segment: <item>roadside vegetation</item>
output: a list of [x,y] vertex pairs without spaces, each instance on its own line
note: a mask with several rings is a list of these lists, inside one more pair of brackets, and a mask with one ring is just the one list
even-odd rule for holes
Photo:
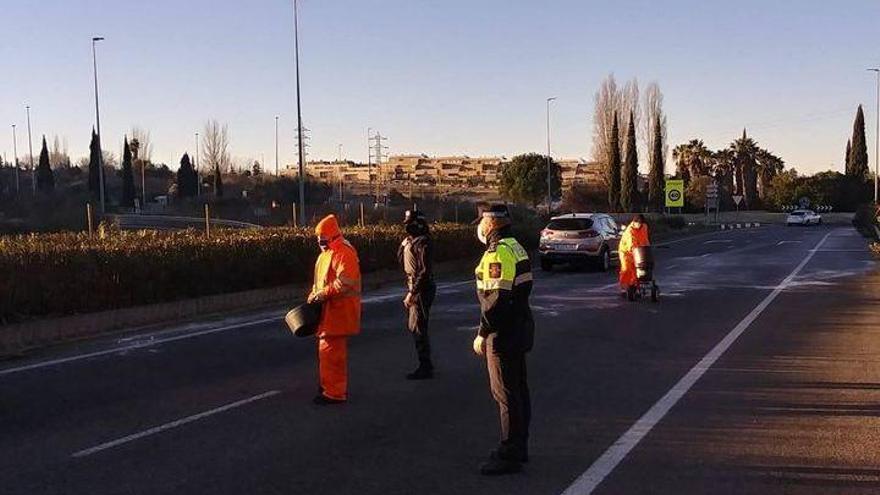
[[[144,231],[121,231],[102,227],[98,235],[91,238],[85,233],[36,234],[0,237],[0,315],[0,323],[6,324],[41,317],[85,313],[232,292],[309,282],[318,249],[311,229],[278,228],[212,231],[210,238],[195,230],[168,232]],[[397,267],[396,251],[404,234],[401,226],[348,227],[344,234],[358,249],[364,273]],[[433,231],[436,241],[436,259],[440,261],[477,257],[480,248],[472,227],[452,224],[434,224]]]

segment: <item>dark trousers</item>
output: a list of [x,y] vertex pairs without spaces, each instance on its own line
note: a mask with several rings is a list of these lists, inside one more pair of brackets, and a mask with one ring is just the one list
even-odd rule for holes
[[526,454],[528,450],[529,427],[531,416],[531,407],[530,396],[527,380],[526,356],[525,352],[498,349],[495,344],[495,336],[491,336],[487,340],[486,352],[487,364],[491,390],[493,396],[499,406],[501,429],[500,449],[517,454]]
[[430,344],[428,328],[429,322],[430,310],[434,300],[436,292],[436,287],[432,285],[420,292],[418,297],[409,308],[408,323],[408,327],[413,336],[416,350],[420,366],[432,368]]

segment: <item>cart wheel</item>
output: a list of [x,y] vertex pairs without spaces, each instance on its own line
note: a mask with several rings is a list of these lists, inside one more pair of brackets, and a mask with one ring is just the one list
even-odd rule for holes
[[656,303],[657,301],[658,303],[659,295],[659,288],[656,284],[652,284],[651,291],[651,301]]

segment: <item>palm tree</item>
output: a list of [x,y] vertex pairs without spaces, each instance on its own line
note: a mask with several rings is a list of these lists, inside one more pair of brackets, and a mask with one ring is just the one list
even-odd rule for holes
[[731,143],[730,148],[734,153],[736,166],[735,179],[736,194],[744,196],[746,206],[751,206],[755,204],[758,198],[757,189],[756,158],[758,147],[755,141],[748,137],[744,128],[742,137]]
[[732,195],[734,192],[734,179],[736,171],[736,161],[734,152],[729,149],[723,149],[713,153],[712,160],[712,173],[719,187],[719,194],[723,206],[728,207],[732,206]]
[[692,178],[708,175],[710,168],[712,155],[711,151],[707,148],[702,140],[694,139],[687,143],[676,146],[673,150],[673,159],[676,163],[677,170],[677,174],[687,182]]
[[766,198],[769,190],[772,179],[784,170],[784,160],[778,157],[771,152],[762,148],[758,148],[755,156],[756,160],[756,170],[758,181],[758,192],[761,199]]

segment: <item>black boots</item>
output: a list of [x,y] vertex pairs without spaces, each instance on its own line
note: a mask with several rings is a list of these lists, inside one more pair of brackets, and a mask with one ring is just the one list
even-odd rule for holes
[[410,373],[405,376],[409,380],[424,380],[433,378],[433,368],[432,364],[428,363],[421,363],[417,369]]
[[343,404],[347,401],[345,400],[329,398],[321,393],[315,396],[313,400],[314,404],[323,406],[326,405],[330,405]]
[[491,453],[488,461],[481,465],[480,470],[481,474],[489,476],[511,474],[520,472],[523,464],[529,462],[527,450],[515,449],[502,445]]

